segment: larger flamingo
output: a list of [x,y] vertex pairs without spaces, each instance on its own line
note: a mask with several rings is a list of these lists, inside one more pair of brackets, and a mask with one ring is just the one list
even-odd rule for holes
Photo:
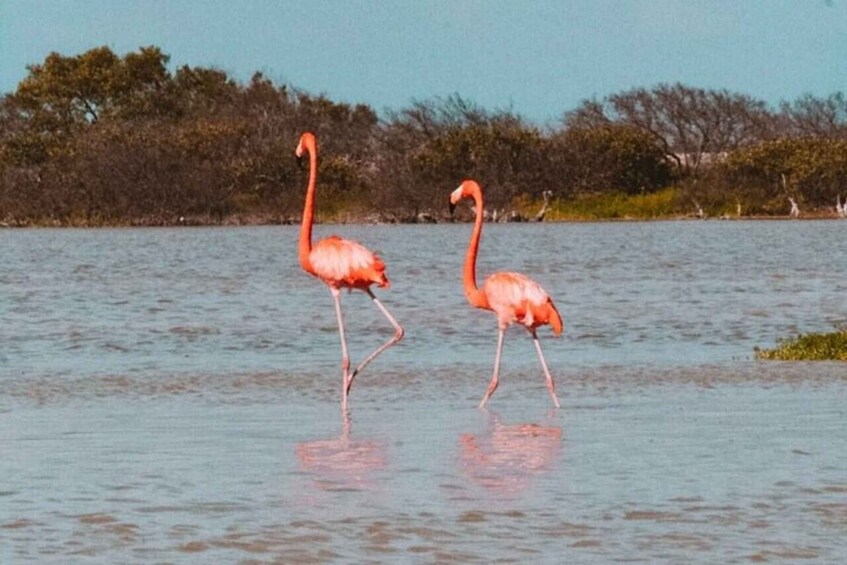
[[498,319],[498,339],[493,376],[479,405],[480,409],[484,406],[499,384],[499,371],[505,331],[515,321],[527,328],[531,335],[546,378],[547,387],[556,407],[560,406],[555,390],[555,386],[542,351],[536,330],[540,326],[550,324],[555,335],[561,335],[563,322],[551,298],[541,286],[524,275],[513,272],[497,272],[485,279],[481,290],[476,285],[476,263],[483,222],[483,196],[481,186],[473,180],[466,180],[450,196],[451,213],[459,201],[464,198],[473,198],[476,212],[475,223],[465,259],[463,273],[463,283],[465,295],[472,306],[493,311]]
[[[302,134],[294,154],[300,159],[306,151],[309,155],[310,170],[299,241],[299,259],[303,270],[321,280],[329,287],[334,300],[342,350],[342,403],[345,408],[354,377],[369,363],[386,349],[401,340],[405,331],[392,315],[371,291],[370,286],[375,283],[380,287],[387,287],[391,284],[385,274],[385,266],[381,259],[359,243],[332,235],[313,244],[311,238],[314,215],[317,169],[317,142],[314,133],[307,132]],[[394,335],[369,355],[351,372],[340,298],[342,288],[359,289],[366,293],[395,329]]]

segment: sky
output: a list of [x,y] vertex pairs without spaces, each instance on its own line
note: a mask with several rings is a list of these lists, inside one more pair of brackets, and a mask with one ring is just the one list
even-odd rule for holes
[[538,124],[553,123],[583,100],[665,82],[740,92],[775,104],[809,93],[819,97],[847,89],[847,0],[325,0],[0,0],[0,93],[12,92],[27,74],[26,65],[40,63],[52,51],[71,56],[104,44],[120,55],[154,44],[171,56],[170,70],[183,65],[219,68],[243,83],[258,70],[278,85],[287,84],[340,102],[366,103],[379,112],[402,109],[414,101],[456,94],[489,110],[510,110]]

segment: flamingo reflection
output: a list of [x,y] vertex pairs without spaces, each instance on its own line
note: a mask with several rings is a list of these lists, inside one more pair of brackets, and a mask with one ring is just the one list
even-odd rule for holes
[[501,494],[514,494],[527,488],[534,479],[551,471],[563,447],[563,431],[560,426],[529,423],[515,424],[503,424],[498,414],[492,414],[486,431],[480,434],[463,434],[459,436],[460,452],[460,462],[464,473],[473,483]]
[[345,408],[343,412],[342,432],[339,436],[331,439],[319,440],[297,443],[296,452],[300,468],[311,475],[315,485],[322,490],[369,490],[373,488],[374,475],[387,466],[387,460],[384,445],[376,440],[357,440],[351,438],[351,423],[349,413]]

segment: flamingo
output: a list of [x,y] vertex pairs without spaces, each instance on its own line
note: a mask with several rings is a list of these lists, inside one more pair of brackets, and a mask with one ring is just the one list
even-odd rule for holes
[[[379,257],[359,243],[333,235],[312,244],[311,238],[314,215],[317,169],[317,142],[314,133],[304,132],[294,152],[298,159],[302,158],[304,152],[308,152],[310,169],[299,241],[299,260],[303,270],[324,282],[330,289],[334,302],[342,349],[342,405],[345,410],[353,380],[367,365],[386,349],[401,340],[404,335],[404,329],[370,289],[371,284],[386,288],[391,285],[385,273],[385,265]],[[351,372],[341,305],[341,288],[356,289],[365,292],[394,328],[394,335],[375,350]]]
[[473,180],[466,180],[450,195],[450,209],[451,213],[459,201],[465,198],[474,198],[476,217],[463,268],[463,283],[465,295],[473,307],[494,311],[498,321],[498,339],[493,376],[478,407],[483,408],[499,384],[499,372],[505,331],[514,321],[523,325],[530,333],[545,376],[548,390],[556,407],[560,406],[555,390],[555,386],[541,348],[536,329],[543,325],[551,325],[555,335],[560,335],[563,328],[562,319],[549,295],[539,284],[522,274],[511,272],[497,272],[485,279],[481,290],[476,285],[476,262],[483,221],[482,210],[484,210],[482,188]]

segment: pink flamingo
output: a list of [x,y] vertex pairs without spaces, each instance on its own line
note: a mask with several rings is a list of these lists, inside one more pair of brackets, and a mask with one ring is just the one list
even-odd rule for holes
[[479,405],[480,409],[484,406],[499,384],[499,372],[505,329],[514,322],[522,324],[531,334],[546,380],[548,390],[556,407],[560,406],[555,390],[555,386],[544,357],[536,331],[537,327],[548,324],[552,326],[555,335],[561,335],[563,322],[551,298],[541,286],[524,275],[512,272],[497,272],[485,279],[481,291],[476,285],[476,263],[483,222],[483,198],[481,186],[473,180],[466,180],[450,195],[450,213],[462,198],[473,198],[476,212],[476,218],[463,269],[463,283],[465,295],[472,306],[493,311],[497,316],[499,334],[493,376]]
[[[300,159],[305,151],[309,153],[310,170],[299,241],[299,259],[303,270],[323,281],[330,289],[334,301],[342,349],[342,403],[345,408],[354,377],[369,363],[387,348],[401,340],[404,334],[403,328],[369,288],[373,284],[386,288],[391,285],[385,274],[385,266],[381,259],[361,244],[332,235],[313,244],[311,238],[314,215],[317,169],[317,142],[314,133],[307,132],[302,134],[294,154]],[[351,372],[341,305],[341,288],[363,290],[394,327],[394,335],[374,351]]]

